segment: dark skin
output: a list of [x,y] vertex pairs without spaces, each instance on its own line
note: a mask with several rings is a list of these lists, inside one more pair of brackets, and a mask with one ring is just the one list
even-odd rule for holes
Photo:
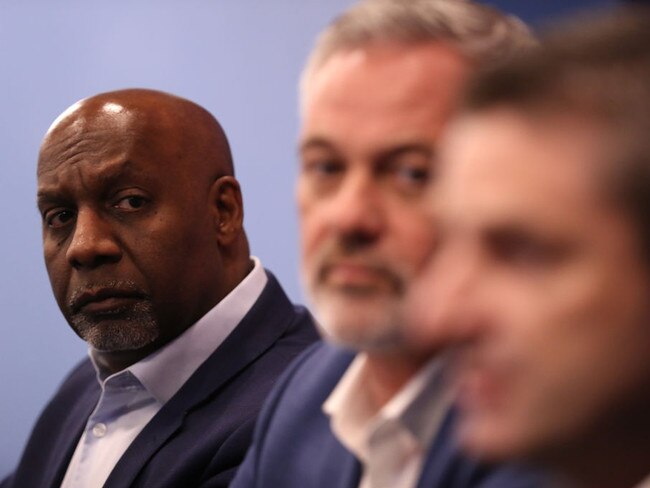
[[38,206],[43,219],[43,241],[45,261],[55,297],[64,315],[75,331],[93,347],[96,359],[110,372],[117,372],[141,360],[181,334],[228,294],[252,269],[247,240],[244,232],[242,199],[239,185],[234,177],[228,143],[220,126],[210,114],[194,103],[165,93],[148,90],[124,90],[102,94],[79,102],[61,115],[47,133],[41,148],[38,165]]

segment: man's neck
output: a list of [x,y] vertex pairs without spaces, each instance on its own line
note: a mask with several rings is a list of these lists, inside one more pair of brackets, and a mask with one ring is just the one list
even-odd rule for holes
[[380,409],[394,397],[420,370],[428,358],[420,357],[406,353],[401,352],[397,353],[386,353],[368,352],[366,354],[367,360],[365,366],[365,373],[368,383],[368,389],[375,405]]
[[135,364],[148,355],[150,352],[144,353],[130,351],[124,352],[112,352],[94,351],[93,356],[98,367],[106,373],[104,374],[111,375],[120,372]]

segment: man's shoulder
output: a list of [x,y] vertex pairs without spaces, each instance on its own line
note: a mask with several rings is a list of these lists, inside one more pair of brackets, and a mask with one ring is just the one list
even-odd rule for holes
[[271,271],[265,270],[268,280],[261,294],[247,313],[228,338],[212,355],[217,357],[229,354],[229,362],[254,364],[254,363],[269,365],[269,361],[281,365],[281,370],[267,371],[271,375],[277,377],[296,356],[319,338],[312,315],[304,306],[292,303]]
[[282,445],[287,435],[292,438],[285,440],[295,445],[308,443],[307,438],[334,438],[329,428],[329,422],[322,409],[323,404],[335,387],[353,359],[355,354],[322,341],[318,341],[302,352],[283,373],[267,400],[258,425],[259,434],[272,444]]
[[260,295],[255,302],[242,321],[244,324],[252,319],[258,321],[265,319],[272,324],[281,324],[281,328],[287,333],[304,330],[314,337],[316,336],[314,320],[307,308],[301,305],[292,303],[279,282],[272,272],[267,269],[264,269],[268,279]]
[[315,487],[336,486],[353,486],[358,479],[359,462],[339,442],[331,431],[328,418],[322,410],[322,405],[336,385],[354,357],[354,353],[320,341],[302,352],[283,374],[267,400],[256,427],[255,439],[246,461],[241,468],[233,487],[311,486]]
[[320,404],[324,401],[338,383],[357,353],[319,340],[300,354],[284,375],[280,388],[284,390],[290,390],[291,394],[298,393],[308,395]]

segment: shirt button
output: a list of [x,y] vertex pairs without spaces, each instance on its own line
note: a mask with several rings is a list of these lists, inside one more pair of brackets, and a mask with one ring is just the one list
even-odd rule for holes
[[107,432],[107,428],[106,424],[102,423],[98,423],[93,426],[92,431],[94,436],[99,438],[104,436]]

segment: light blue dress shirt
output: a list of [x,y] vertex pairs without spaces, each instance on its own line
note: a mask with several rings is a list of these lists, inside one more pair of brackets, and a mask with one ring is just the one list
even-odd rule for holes
[[102,391],[98,402],[88,421],[72,458],[61,486],[65,488],[101,488],[118,461],[138,434],[163,406],[182,386],[198,368],[219,346],[235,328],[257,300],[267,282],[267,277],[259,260],[253,256],[254,268],[238,286],[196,323],[173,341],[139,362],[120,372],[109,375],[98,366],[91,348],[89,355],[97,373],[97,378]]

